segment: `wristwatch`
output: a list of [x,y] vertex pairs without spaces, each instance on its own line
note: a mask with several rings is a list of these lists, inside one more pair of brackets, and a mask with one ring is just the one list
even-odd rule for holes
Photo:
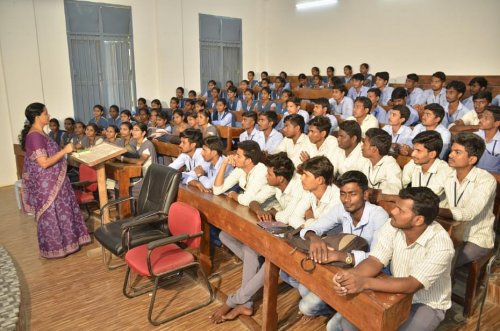
[[123,162],[124,160],[124,156],[122,156],[124,155],[120,156],[120,161]]
[[345,261],[346,264],[351,265],[353,264],[353,258],[351,253],[347,253],[347,255]]

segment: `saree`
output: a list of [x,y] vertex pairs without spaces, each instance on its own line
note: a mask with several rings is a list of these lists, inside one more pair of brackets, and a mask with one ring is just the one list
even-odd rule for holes
[[37,232],[40,254],[43,258],[61,258],[79,250],[80,246],[91,241],[72,187],[66,175],[67,163],[64,157],[55,164],[45,169],[40,166],[36,159],[43,156],[51,157],[61,149],[52,139],[41,133],[33,131],[26,136],[26,151],[22,177],[23,182],[22,195],[24,208],[28,212],[34,214],[37,224]]

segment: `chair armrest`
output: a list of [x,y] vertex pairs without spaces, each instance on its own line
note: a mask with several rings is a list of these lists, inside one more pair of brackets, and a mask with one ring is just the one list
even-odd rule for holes
[[151,251],[158,247],[183,241],[185,240],[194,238],[199,237],[203,235],[203,231],[191,235],[187,234],[183,234],[160,239],[149,243],[147,245],[148,250]]
[[[163,218],[167,218],[168,214],[161,211],[155,211],[157,212],[146,213],[148,214],[143,214],[126,221],[121,224],[121,230],[125,230],[138,225],[154,223],[163,220]],[[155,216],[160,216],[158,217],[153,217]]]
[[112,206],[126,201],[132,200],[135,202],[137,199],[134,197],[124,197],[120,198],[110,201],[100,208],[101,220],[101,226],[103,226],[104,222],[104,210],[107,209]]
[[95,181],[76,181],[78,182],[73,182],[70,184],[74,187],[85,187],[91,184],[95,184],[97,182]]

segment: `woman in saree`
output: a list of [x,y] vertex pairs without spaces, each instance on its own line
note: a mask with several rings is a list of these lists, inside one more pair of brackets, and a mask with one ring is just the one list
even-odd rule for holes
[[25,115],[28,121],[21,133],[21,145],[26,154],[23,171],[23,201],[25,210],[35,215],[40,253],[43,258],[59,258],[64,257],[79,250],[80,246],[88,243],[92,240],[89,235],[71,185],[66,175],[67,164],[65,156],[73,151],[73,144],[68,144],[62,149],[44,133],[43,129],[49,122],[50,117],[44,104],[38,103],[32,103],[25,109]]

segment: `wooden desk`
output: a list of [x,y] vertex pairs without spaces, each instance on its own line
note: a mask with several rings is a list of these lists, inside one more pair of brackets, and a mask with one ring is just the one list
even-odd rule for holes
[[304,272],[300,267],[300,261],[304,255],[298,252],[291,254],[292,248],[284,241],[270,234],[256,226],[257,218],[248,208],[229,200],[224,196],[216,196],[198,191],[190,187],[180,186],[177,200],[188,203],[199,210],[204,221],[204,237],[200,259],[205,270],[211,270],[211,262],[209,250],[209,238],[208,223],[212,224],[244,243],[261,254],[266,258],[265,267],[265,274],[262,330],[276,330],[278,321],[277,308],[277,295],[278,273],[279,267],[305,285],[354,324],[364,330],[395,330],[407,319],[411,305],[412,295],[392,294],[376,292],[365,292],[345,297],[337,296],[333,290],[332,277],[339,269],[338,267],[317,265],[315,270],[311,273]]
[[159,154],[172,157],[178,157],[180,153],[180,149],[179,145],[165,142],[157,141],[153,141],[156,151]]
[[[130,190],[130,179],[136,177],[140,177],[142,174],[142,166],[140,165],[123,163],[119,162],[105,162],[105,169],[106,177],[114,180],[118,182],[119,188],[119,197],[124,197],[130,195],[129,188]],[[129,201],[122,203],[120,203],[119,208],[120,217],[123,218],[130,216],[131,214],[130,202]]]

